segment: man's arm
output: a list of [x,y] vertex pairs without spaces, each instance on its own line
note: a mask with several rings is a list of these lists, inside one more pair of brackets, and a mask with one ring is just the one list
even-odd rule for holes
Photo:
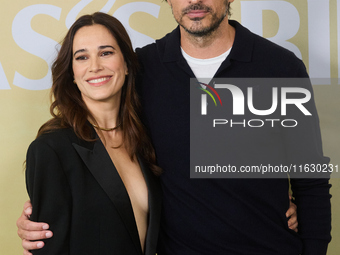
[[[44,245],[44,241],[34,241],[36,240],[40,240],[52,237],[53,235],[52,231],[48,230],[49,229],[49,225],[45,223],[41,223],[30,221],[29,219],[32,212],[32,206],[29,200],[24,205],[24,209],[21,215],[17,221],[18,232],[18,236],[22,239],[22,245],[24,249],[24,255],[33,255],[28,251],[42,248]],[[295,204],[290,200],[290,207],[286,213],[286,217],[289,218],[288,223],[289,228],[297,232],[297,228],[298,224],[297,219],[297,208]]]
[[[290,173],[290,177],[291,188],[298,208],[299,234],[303,243],[303,255],[319,255],[327,253],[327,246],[331,239],[331,205],[330,201],[331,197],[330,192],[331,185],[329,182],[331,172],[327,169],[320,171],[308,170],[308,166],[328,166],[330,159],[323,155],[320,127],[319,126],[319,120],[314,99],[312,86],[309,79],[300,79],[297,87],[301,87],[306,89],[311,92],[311,97],[309,101],[304,103],[304,107],[310,112],[310,115],[303,114],[297,107],[292,107],[287,114],[287,118],[298,120],[298,125],[290,129],[284,129],[284,140],[288,162],[292,164],[300,167],[299,171]],[[306,70],[302,63],[298,77],[307,77]]]

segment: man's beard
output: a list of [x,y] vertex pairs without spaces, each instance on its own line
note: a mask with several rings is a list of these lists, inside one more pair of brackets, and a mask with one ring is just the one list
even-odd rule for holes
[[[199,4],[194,4],[189,6],[183,10],[182,9],[182,14],[178,21],[176,18],[177,23],[184,28],[185,31],[190,34],[196,37],[204,37],[208,36],[218,28],[224,19],[227,15],[227,11],[220,17],[219,18],[216,14],[211,12],[211,8],[202,4],[198,3]],[[202,27],[201,23],[200,21],[204,18],[198,18],[192,19],[190,20],[194,21],[194,25],[189,28],[184,26],[182,20],[183,16],[191,10],[201,10],[205,11],[210,12],[211,16],[212,16],[211,23],[210,25],[206,27]]]

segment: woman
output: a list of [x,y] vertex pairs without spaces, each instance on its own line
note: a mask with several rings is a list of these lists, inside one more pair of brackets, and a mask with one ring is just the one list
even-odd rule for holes
[[81,16],[69,30],[63,42],[57,58],[52,67],[53,83],[51,93],[54,99],[50,109],[53,118],[40,127],[37,138],[29,147],[26,162],[26,176],[27,188],[33,207],[32,220],[48,222],[54,235],[41,250],[32,251],[36,254],[155,254],[160,216],[160,187],[156,176],[161,172],[155,164],[155,153],[136,112],[139,105],[134,86],[138,63],[129,38],[122,24],[116,19],[104,13]]

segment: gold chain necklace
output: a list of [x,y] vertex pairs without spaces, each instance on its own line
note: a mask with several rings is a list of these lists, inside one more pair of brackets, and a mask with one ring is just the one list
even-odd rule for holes
[[93,127],[99,129],[103,131],[111,131],[116,129],[122,124],[120,123],[116,126],[112,128],[103,128],[91,123],[92,122],[90,122]]

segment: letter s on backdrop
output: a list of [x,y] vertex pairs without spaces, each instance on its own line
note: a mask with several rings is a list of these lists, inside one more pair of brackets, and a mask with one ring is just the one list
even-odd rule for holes
[[13,84],[21,88],[31,90],[43,90],[51,87],[51,72],[50,68],[53,60],[55,59],[56,53],[55,49],[58,44],[57,42],[34,31],[31,27],[31,21],[33,17],[39,14],[43,14],[48,15],[58,20],[60,19],[61,12],[61,8],[52,5],[42,4],[38,4],[36,5],[28,6],[20,11],[14,18],[12,26],[12,35],[14,40],[20,48],[32,54],[41,58],[46,61],[49,67],[46,76],[41,79],[33,80],[35,79],[28,79],[16,71],[15,74]]

